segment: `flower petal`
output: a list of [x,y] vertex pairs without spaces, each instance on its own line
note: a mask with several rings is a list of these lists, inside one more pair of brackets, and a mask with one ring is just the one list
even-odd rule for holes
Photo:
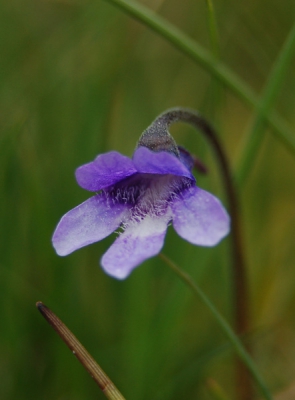
[[182,195],[174,200],[171,206],[173,213],[173,225],[176,231],[181,237],[194,244],[205,246],[214,246],[225,236],[229,233],[230,227],[230,219],[226,211],[219,200],[211,194],[195,186],[193,186],[185,191]]
[[133,222],[126,228],[125,232],[118,237],[114,243],[103,256],[101,262],[102,266],[106,273],[118,279],[123,279],[127,277],[135,267],[147,259],[154,256],[159,253],[163,245],[169,219],[168,215],[161,217],[156,217],[146,216],[145,219],[138,222]]
[[154,152],[145,147],[139,147],[135,152],[133,156],[133,161],[135,166],[138,171],[142,173],[161,174],[170,174],[174,175],[187,177],[193,180],[196,180],[184,164],[174,155],[165,151],[158,152]]
[[103,195],[98,195],[89,199],[73,209],[63,216],[58,225],[53,235],[52,241],[55,249],[58,255],[65,256],[82,247],[100,240],[111,234],[121,223],[124,215],[128,213],[128,207],[124,204],[110,204],[109,200]]
[[137,172],[131,159],[115,151],[99,155],[95,160],[78,168],[75,173],[78,184],[83,188],[90,191],[98,191],[112,185]]

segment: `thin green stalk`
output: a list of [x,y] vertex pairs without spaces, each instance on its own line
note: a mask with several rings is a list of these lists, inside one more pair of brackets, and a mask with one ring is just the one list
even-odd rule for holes
[[210,311],[227,337],[230,341],[234,348],[236,352],[242,361],[247,367],[250,373],[257,385],[260,391],[264,398],[268,400],[272,400],[272,396],[267,387],[257,368],[255,363],[245,349],[243,345],[238,337],[231,328],[227,321],[224,318],[205,294],[189,275],[165,255],[161,253],[159,256],[178,276],[194,293],[201,301]]
[[211,378],[207,380],[206,385],[208,389],[211,396],[216,400],[230,400],[229,396],[225,393],[223,389],[219,384],[218,382]]
[[[208,20],[209,32],[210,38],[211,50],[217,61],[219,58],[219,42],[217,25],[214,8],[212,0],[206,0],[207,8]],[[216,120],[218,116],[215,112],[218,110],[218,106],[221,102],[222,96],[222,86],[217,78],[213,78],[212,81],[212,104],[209,105],[212,107],[213,116],[214,115]]]
[[215,13],[212,0],[206,0],[208,12],[208,16],[209,28],[211,45],[212,51],[216,59],[220,58],[219,57],[219,48],[218,33],[216,19],[215,17]]
[[92,357],[73,334],[61,320],[46,306],[41,302],[37,302],[36,306],[42,315],[58,334],[64,342],[76,357],[98,385],[106,397],[110,400],[125,400],[125,399],[110,379]]
[[[193,40],[173,25],[143,5],[131,0],[104,0],[117,6],[133,17],[146,25],[168,41],[176,48],[197,63],[201,65],[221,82],[231,89],[235,94],[247,104],[254,107],[256,109],[260,109],[260,101],[250,87],[246,84],[224,64],[218,60]],[[275,113],[265,116],[266,120],[273,129],[274,133],[281,142],[295,155],[295,135]]]
[[[158,146],[167,146],[170,135],[168,130],[172,123],[181,122],[188,123],[195,127],[206,139],[214,152],[217,161],[219,165],[219,169],[228,199],[229,212],[231,217],[232,245],[232,268],[234,313],[235,329],[238,334],[243,334],[249,330],[248,295],[247,278],[243,244],[242,237],[242,230],[239,209],[238,200],[226,155],[215,131],[206,120],[193,110],[180,108],[175,108],[166,111],[158,117],[140,138],[139,145],[148,146],[152,137],[154,136],[155,129],[161,132],[162,142],[158,141]],[[247,400],[251,397],[251,387],[246,369],[242,363],[238,361],[236,371],[238,398],[241,400]],[[177,155],[177,147],[175,142],[174,144],[176,148],[173,149]]]
[[260,108],[256,109],[256,114],[251,129],[246,137],[246,140],[242,147],[242,150],[236,170],[236,181],[241,186],[243,185],[250,171],[250,166],[252,165],[261,143],[263,136],[263,129],[266,121],[266,117],[270,111],[277,96],[282,83],[285,78],[285,74],[295,50],[295,23],[290,32],[274,65],[270,74],[262,95]]
[[[228,199],[228,203],[229,213],[231,217],[232,258],[232,275],[234,292],[233,295],[235,328],[238,334],[243,334],[248,331],[249,327],[247,277],[244,251],[242,235],[242,228],[237,194],[234,185],[228,161],[222,145],[217,134],[213,128],[203,117],[193,110],[182,108],[173,108],[162,113],[141,136],[139,143],[146,146],[152,136],[153,136],[155,128],[159,130],[161,128],[162,136],[165,131],[169,138],[169,127],[174,123],[180,122],[190,124],[200,133],[205,137],[213,151],[218,164],[224,189]],[[165,139],[164,144],[168,141]]]

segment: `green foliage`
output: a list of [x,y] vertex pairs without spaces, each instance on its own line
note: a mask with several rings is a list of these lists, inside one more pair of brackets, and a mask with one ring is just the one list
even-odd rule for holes
[[[61,0],[36,1],[3,0],[0,4],[0,219],[1,223],[0,280],[0,399],[79,399],[105,398],[90,378],[36,311],[34,302],[41,300],[55,311],[76,335],[113,380],[127,399],[212,399],[207,381],[212,378],[220,385],[229,398],[233,397],[232,364],[233,349],[212,317],[158,257],[147,261],[125,281],[119,282],[105,275],[99,267],[99,259],[113,240],[114,236],[63,258],[56,256],[51,245],[51,236],[60,216],[90,196],[75,183],[74,169],[102,152],[116,150],[130,156],[142,131],[165,109],[176,106],[198,109],[216,126],[232,165],[239,164],[250,122],[258,112],[259,94],[250,110],[240,95],[238,99],[225,83],[219,85],[211,75],[213,67],[194,63],[156,34],[104,1],[85,2]],[[294,156],[268,130],[249,168],[250,173],[241,196],[251,298],[252,331],[248,339],[254,348],[254,359],[273,392],[279,392],[294,383],[295,367],[293,357],[295,348],[294,287],[295,191]],[[243,82],[251,93],[262,93],[293,24],[294,2],[242,1],[238,2],[214,2],[218,35],[219,57],[223,65]],[[164,253],[190,273],[229,322],[232,314],[229,238],[214,249],[193,247],[178,237],[170,227],[165,244]],[[184,32],[210,54],[210,37],[206,2],[172,0],[147,2],[148,6]],[[216,164],[204,140],[193,134],[190,127],[179,125],[172,129],[175,139],[204,161],[209,168],[208,176],[197,176],[198,184],[226,200]],[[295,105],[294,60],[290,60],[290,66],[285,71],[266,118],[287,127],[287,132],[295,135],[294,109]],[[258,134],[263,135],[264,124],[260,124]]]

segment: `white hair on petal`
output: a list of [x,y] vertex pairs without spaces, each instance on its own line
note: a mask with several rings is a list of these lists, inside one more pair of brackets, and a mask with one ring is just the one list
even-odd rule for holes
[[127,216],[125,217],[116,233],[120,236],[126,229],[136,225],[144,221],[147,227],[149,218],[155,223],[155,217],[163,217],[167,220],[167,224],[172,218],[172,213],[169,205],[174,200],[180,196],[182,192],[191,186],[191,180],[183,177],[168,174],[164,175],[150,174],[138,174],[109,188],[105,189],[102,193],[106,197],[108,208],[118,203],[122,203],[130,206],[130,210]]

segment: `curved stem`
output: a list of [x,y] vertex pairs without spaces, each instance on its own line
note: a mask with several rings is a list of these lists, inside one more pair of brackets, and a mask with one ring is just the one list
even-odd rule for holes
[[[214,130],[203,117],[192,110],[179,108],[175,108],[167,111],[160,115],[145,132],[147,133],[155,128],[168,131],[169,126],[173,123],[179,122],[183,122],[191,124],[196,128],[206,137],[215,153],[216,157],[218,161],[224,185],[228,198],[228,205],[232,223],[231,229],[232,231],[232,251],[233,257],[232,270],[234,306],[235,306],[234,312],[235,330],[238,335],[241,335],[248,331],[248,323],[249,319],[248,312],[248,294],[246,272],[241,233],[241,223],[239,213],[238,201],[226,156]],[[242,364],[237,367],[237,385],[240,389],[240,393],[244,393],[243,398],[240,394],[241,399],[249,398],[249,394],[251,387],[248,381],[248,375]]]
[[[272,397],[259,372],[257,369],[255,364],[250,356],[245,349],[240,340],[237,336],[233,331],[228,323],[201,289],[192,279],[190,276],[172,261],[168,257],[161,253],[159,256],[163,259],[168,266],[183,280],[185,284],[189,286],[202,302],[211,312],[217,321],[232,344],[240,358],[247,367],[253,378],[259,388],[265,399],[272,400]],[[252,399],[248,397],[247,400]]]
[[241,226],[238,208],[238,202],[226,156],[214,130],[208,123],[208,122],[197,113],[192,110],[180,108],[176,108],[168,110],[159,116],[146,131],[147,133],[154,125],[159,129],[160,126],[168,131],[170,125],[177,122],[183,122],[191,124],[201,132],[207,139],[211,145],[214,151],[220,167],[220,171],[222,175],[224,185],[228,198],[228,204],[232,222],[232,228],[233,270],[233,277],[235,289],[236,310],[235,312],[236,330],[238,334],[245,333],[248,329],[248,320],[247,301],[248,297],[246,281],[246,276],[241,234]]

